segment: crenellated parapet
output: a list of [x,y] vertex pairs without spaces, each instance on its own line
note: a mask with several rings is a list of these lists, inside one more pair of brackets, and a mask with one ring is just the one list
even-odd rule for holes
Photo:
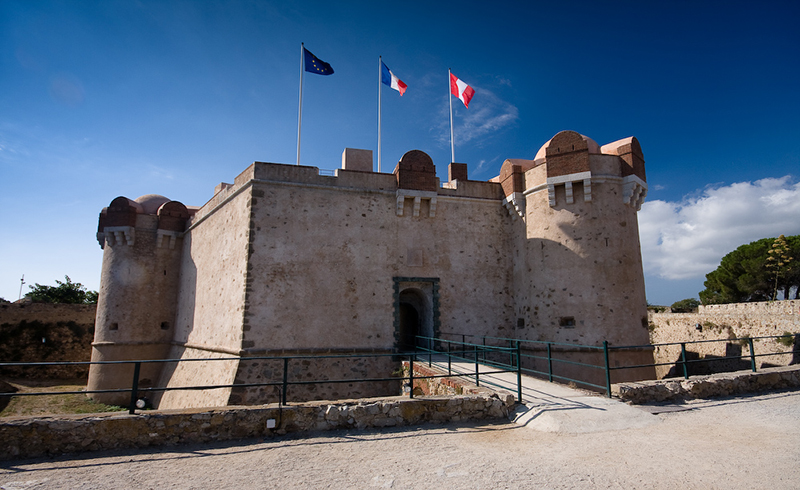
[[[638,140],[633,136],[610,143],[601,147],[592,139],[573,131],[562,131],[542,146],[533,160],[508,159],[504,163],[496,180],[502,184],[505,197],[504,203],[512,217],[525,217],[525,196],[542,191],[547,191],[547,201],[550,207],[575,204],[577,199],[585,203],[593,202],[594,197],[593,186],[597,184],[613,184],[621,187],[621,202],[638,211],[644,201],[647,191],[643,155]],[[542,171],[532,174],[527,172],[534,167],[541,167]]]

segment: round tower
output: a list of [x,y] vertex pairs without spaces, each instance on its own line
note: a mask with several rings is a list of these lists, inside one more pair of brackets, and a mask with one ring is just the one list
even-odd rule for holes
[[[647,190],[642,153],[637,138],[627,138],[601,147],[592,139],[572,131],[562,131],[541,147],[534,160],[507,160],[502,167],[500,178],[510,211],[518,213],[525,223],[525,237],[516,244],[525,260],[515,268],[514,282],[517,298],[518,336],[525,339],[598,346],[607,340],[610,345],[649,345],[645,291],[639,239],[637,215]],[[652,363],[652,353],[648,350],[612,354],[612,365]],[[593,363],[602,362],[602,355],[576,352],[571,356],[576,360]],[[653,376],[649,373],[616,371],[615,382],[621,376],[642,379]]]
[[[91,361],[105,361],[166,359],[174,333],[173,327],[181,258],[182,236],[190,213],[182,203],[157,195],[146,195],[134,200],[118,196],[100,213],[97,238],[104,251]],[[119,389],[132,387],[133,364],[97,364],[90,367],[87,390]],[[159,379],[163,364],[158,363],[146,363],[141,366],[139,387],[154,387]],[[103,403],[126,405],[130,402],[130,393],[105,393],[89,395],[94,399]]]

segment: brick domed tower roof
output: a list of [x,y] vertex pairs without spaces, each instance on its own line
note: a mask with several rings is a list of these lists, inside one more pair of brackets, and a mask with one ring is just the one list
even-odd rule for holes
[[164,196],[155,194],[147,194],[140,197],[134,200],[141,205],[143,214],[157,214],[159,208],[165,203],[170,201],[170,199]]

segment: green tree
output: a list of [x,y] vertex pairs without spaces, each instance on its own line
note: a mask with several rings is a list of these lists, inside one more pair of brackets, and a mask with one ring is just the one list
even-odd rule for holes
[[80,283],[73,283],[69,277],[65,275],[65,283],[56,279],[57,286],[47,286],[36,283],[35,286],[30,286],[31,291],[24,296],[34,302],[45,303],[97,304],[98,294],[96,291],[90,291]]
[[694,298],[688,298],[676,302],[671,305],[671,311],[675,313],[691,313],[696,311],[698,306],[700,305],[700,301]]
[[[705,289],[698,294],[703,304],[731,303],[769,300],[773,298],[775,290],[775,275],[767,268],[769,252],[776,240],[775,238],[765,238],[741,246],[723,257],[718,268],[706,275]],[[792,291],[798,296],[797,286],[800,285],[800,271],[791,268],[779,282],[778,290],[784,292],[783,299],[789,299]],[[784,238],[791,256],[800,256],[800,235]]]
[[772,300],[776,299],[779,286],[782,286],[784,299],[788,297],[790,291],[789,290],[791,286],[787,284],[786,279],[793,268],[793,259],[790,248],[783,234],[775,239],[772,246],[768,251],[768,256],[766,259],[766,266],[772,277],[774,277],[774,288]]

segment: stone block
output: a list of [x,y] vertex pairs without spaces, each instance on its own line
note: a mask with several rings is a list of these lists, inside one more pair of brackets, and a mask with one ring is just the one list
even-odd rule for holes
[[345,148],[342,154],[342,169],[347,170],[352,170],[366,172],[373,172],[373,155],[371,150]]

